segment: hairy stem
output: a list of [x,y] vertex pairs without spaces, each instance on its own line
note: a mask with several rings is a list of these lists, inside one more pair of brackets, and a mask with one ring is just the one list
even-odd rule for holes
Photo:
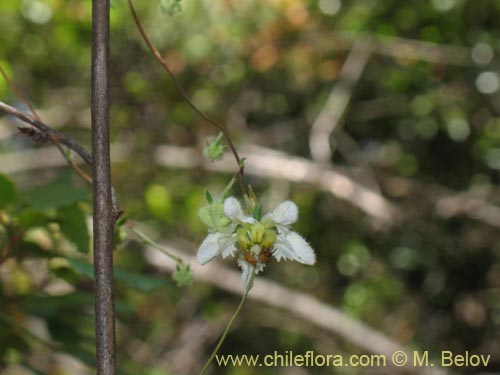
[[157,249],[166,255],[177,263],[183,263],[183,259],[171,253],[168,249],[161,245],[156,242],[139,230],[134,227],[130,225],[127,226],[136,234],[146,243]]

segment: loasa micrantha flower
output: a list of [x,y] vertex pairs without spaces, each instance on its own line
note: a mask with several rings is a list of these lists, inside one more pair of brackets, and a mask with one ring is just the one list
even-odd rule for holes
[[209,234],[202,243],[198,251],[198,262],[203,265],[220,255],[224,258],[237,255],[237,261],[242,271],[242,282],[247,286],[252,270],[257,274],[262,271],[265,265],[273,257],[279,261],[283,259],[288,259],[312,266],[315,262],[315,253],[308,243],[298,234],[290,229],[290,225],[297,221],[298,215],[297,205],[290,201],[282,202],[270,213],[258,220],[254,217],[245,215],[239,201],[233,197],[229,197],[224,202],[214,201],[200,211],[200,217],[209,227]]

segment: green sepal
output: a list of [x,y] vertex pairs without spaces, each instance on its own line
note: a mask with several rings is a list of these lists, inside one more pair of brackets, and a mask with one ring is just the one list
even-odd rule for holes
[[179,287],[192,285],[193,281],[193,276],[192,271],[189,264],[184,264],[179,262],[176,266],[176,270],[172,275],[173,280],[174,280]]
[[253,217],[258,221],[260,221],[262,219],[262,215],[263,205],[261,204],[257,204],[254,209],[253,212]]
[[205,193],[205,197],[208,204],[211,204],[213,201],[213,199],[209,191],[207,190]]
[[220,143],[222,138],[222,133],[220,133],[215,139],[211,141],[207,141],[206,144],[205,148],[203,149],[203,153],[206,158],[213,162],[219,160],[223,158],[225,148],[223,144]]
[[229,229],[230,219],[225,216],[223,208],[223,204],[221,200],[218,199],[213,201],[206,206],[202,207],[199,212],[200,219],[205,223],[210,230],[221,232],[225,232]]

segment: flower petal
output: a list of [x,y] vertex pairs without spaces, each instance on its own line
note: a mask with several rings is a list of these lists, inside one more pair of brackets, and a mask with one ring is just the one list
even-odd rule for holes
[[232,197],[228,197],[224,202],[224,212],[229,218],[234,219],[239,219],[244,216],[243,211],[239,202],[236,198]]
[[[250,279],[251,272],[253,267],[252,266],[252,265],[247,262],[243,260],[238,260],[238,264],[241,268],[242,272],[241,278],[244,286],[246,288]],[[250,287],[250,289],[253,285],[253,282]]]
[[221,233],[212,233],[207,236],[200,246],[197,255],[198,262],[202,265],[210,261],[221,253],[223,249],[220,245],[219,241],[221,237],[225,237],[225,235]]
[[[242,281],[245,288],[246,288],[250,279],[251,272],[254,267],[254,266],[249,263],[242,258],[240,258],[237,262],[240,267],[242,271]],[[256,275],[264,269],[265,265],[264,263],[257,263],[257,264],[254,271]],[[253,287],[253,281],[250,287],[250,288]]]
[[281,225],[286,226],[290,225],[297,221],[298,217],[298,209],[295,203],[291,201],[285,201],[278,205],[270,215],[271,219],[277,224]]
[[299,235],[295,232],[291,231],[284,235],[278,236],[278,240],[273,256],[279,261],[282,259],[289,259],[297,261],[304,264],[311,265],[315,263],[316,259],[315,254],[313,250],[307,242]]
[[242,208],[240,202],[236,198],[232,197],[228,197],[224,202],[224,214],[234,221],[238,220],[242,222],[251,223],[255,222],[255,219],[249,216],[245,216]]
[[235,234],[223,236],[219,241],[219,243],[222,249],[221,253],[223,258],[226,258],[230,256],[234,256],[234,254],[236,250],[235,243],[236,245],[236,236]]

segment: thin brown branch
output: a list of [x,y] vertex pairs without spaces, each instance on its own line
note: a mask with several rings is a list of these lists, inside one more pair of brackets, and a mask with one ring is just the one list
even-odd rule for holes
[[92,52],[91,85],[92,149],[92,174],[94,182],[92,186],[93,196],[93,241],[95,293],[96,370],[98,375],[114,375],[116,371],[115,328],[115,315],[113,285],[113,232],[116,220],[113,201],[113,191],[111,183],[109,128],[109,35],[110,31],[109,20],[110,5],[109,0],[92,0]]
[[[58,149],[72,169],[88,182],[92,184],[92,178],[85,173],[77,164],[75,161],[68,157],[67,153],[61,148],[61,143],[80,156],[83,161],[89,166],[92,167],[92,158],[89,152],[81,145],[69,136],[55,130],[49,126],[30,115],[17,109],[5,103],[0,101],[0,110],[1,110],[17,118],[22,121],[31,125],[48,138]],[[112,194],[113,212],[116,219],[123,213],[119,206],[117,196],[114,188],[112,188]]]
[[14,116],[20,120],[33,126],[40,131],[48,135],[54,143],[55,141],[68,147],[80,156],[84,160],[87,165],[92,166],[92,159],[90,153],[82,146],[70,137],[53,129],[41,121],[37,120],[36,118],[5,103],[0,101],[0,110]]
[[24,232],[19,230],[15,232],[12,228],[7,228],[7,231],[13,230],[14,232],[8,235],[9,240],[3,251],[0,254],[0,265],[1,265],[12,255],[14,248],[18,242],[19,243],[22,239],[24,234]]
[[134,8],[131,0],[128,0],[129,7],[136,25],[143,39],[155,57],[165,70],[181,95],[188,105],[200,116],[206,121],[215,126],[222,132],[229,146],[239,168],[240,183],[240,187],[244,196],[246,190],[244,184],[244,166],[234,144],[231,139],[229,132],[226,126],[206,114],[200,109],[193,102],[169,67],[167,63],[153,43],[147,34],[140,21]]
[[[43,121],[34,108],[28,100],[10,78],[6,73],[0,65],[0,72],[4,79],[8,85],[18,98],[30,111],[33,117],[38,121],[42,123]],[[76,165],[69,154],[65,152],[59,143],[59,139],[45,132],[39,134],[44,134],[48,136],[48,137],[57,148],[64,157],[68,163],[70,167],[86,181],[90,184],[92,183],[92,179],[81,169]],[[26,132],[31,136],[35,135],[35,133]]]
[[67,154],[60,144],[53,136],[49,135],[49,138],[66,160],[69,166],[88,183],[92,186],[92,178],[83,171],[74,161],[71,156]]
[[41,122],[42,121],[32,105],[31,104],[8,76],[0,64],[0,72],[7,84],[21,102],[29,109],[32,114],[37,120]]

